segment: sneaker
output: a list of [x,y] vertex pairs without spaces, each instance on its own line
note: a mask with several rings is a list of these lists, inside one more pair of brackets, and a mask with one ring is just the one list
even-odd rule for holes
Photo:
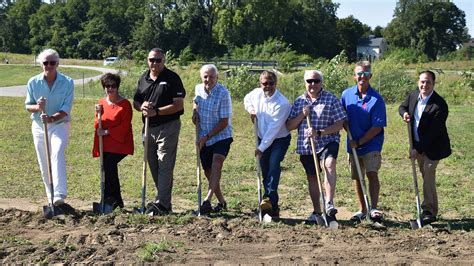
[[201,205],[200,210],[201,215],[203,215],[211,213],[212,209],[211,203],[209,201],[205,200],[206,201],[203,201]]
[[307,218],[307,222],[308,221],[312,223],[315,223],[319,225],[325,224],[324,218],[322,217],[321,213],[312,212],[312,214]]
[[338,211],[331,202],[328,202],[326,205],[326,213],[328,216],[335,217],[335,215],[336,215]]
[[222,203],[218,202],[213,208],[213,211],[216,212],[227,211],[227,204],[226,202]]
[[267,197],[263,199],[260,204],[260,207],[263,212],[271,212],[273,210],[271,202],[269,198]]

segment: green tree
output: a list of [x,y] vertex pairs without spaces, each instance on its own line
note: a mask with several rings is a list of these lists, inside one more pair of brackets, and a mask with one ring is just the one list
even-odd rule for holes
[[457,45],[461,44],[468,39],[465,17],[465,13],[457,7],[454,3],[445,1],[407,0],[399,0],[396,7],[393,19],[384,31],[385,36],[391,45],[402,48],[414,47],[419,51],[424,53],[432,60],[443,54],[456,49]]
[[352,16],[338,20],[336,26],[338,37],[337,44],[341,50],[345,50],[349,60],[353,61],[357,59],[357,43],[360,38],[364,35],[365,31],[363,24],[358,20]]
[[5,33],[4,37],[9,51],[17,53],[30,53],[31,51],[29,43],[30,36],[30,32],[28,20],[31,15],[36,13],[36,11],[40,8],[41,0],[16,0],[8,9],[6,14],[5,27]]

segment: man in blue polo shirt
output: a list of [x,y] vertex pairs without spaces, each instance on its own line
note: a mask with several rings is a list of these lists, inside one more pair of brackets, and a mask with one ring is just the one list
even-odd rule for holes
[[347,151],[350,155],[351,169],[351,173],[354,185],[359,201],[359,211],[355,213],[351,220],[358,221],[364,219],[367,213],[364,198],[354,162],[354,158],[351,151],[351,147],[356,149],[362,172],[366,173],[369,185],[369,193],[371,201],[371,209],[370,218],[375,221],[380,221],[382,218],[382,213],[377,209],[380,187],[378,172],[381,166],[381,152],[384,140],[384,127],[386,127],[386,109],[384,101],[380,94],[371,87],[369,81],[372,77],[370,61],[362,61],[355,64],[354,77],[356,85],[346,89],[342,94],[341,98],[341,102],[347,113],[349,125],[349,129],[353,138],[352,142],[347,139]]

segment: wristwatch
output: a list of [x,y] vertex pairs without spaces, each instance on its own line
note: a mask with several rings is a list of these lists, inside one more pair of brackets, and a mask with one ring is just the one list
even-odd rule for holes
[[317,130],[317,136],[320,137],[321,137],[322,132],[320,131],[322,130]]

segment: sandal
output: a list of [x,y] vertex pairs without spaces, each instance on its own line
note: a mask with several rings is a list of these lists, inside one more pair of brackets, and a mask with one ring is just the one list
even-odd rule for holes
[[359,211],[353,214],[355,215],[352,216],[350,220],[354,222],[360,222],[366,218],[366,216],[363,212]]
[[378,210],[374,208],[370,212],[370,216],[371,220],[376,221],[381,221],[383,217],[383,214]]

